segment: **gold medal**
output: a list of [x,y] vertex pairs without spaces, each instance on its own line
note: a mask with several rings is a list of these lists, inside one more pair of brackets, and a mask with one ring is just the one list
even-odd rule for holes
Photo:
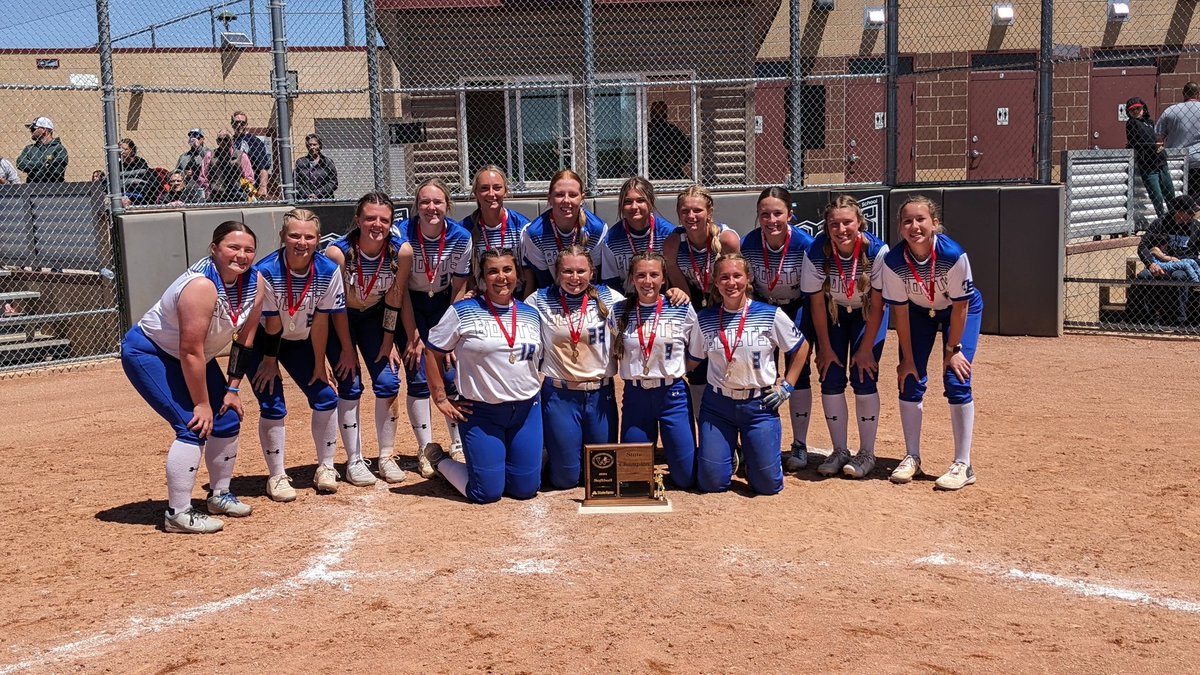
[[706,308],[708,304],[708,298],[703,296],[702,301],[702,308]]
[[936,311],[932,308],[930,308],[928,312],[930,318],[935,318],[936,316]]
[[435,293],[434,290],[430,289],[428,292],[428,297],[433,298]]
[[572,343],[571,348],[571,359],[577,362],[579,356],[578,347],[576,343]]
[[517,356],[516,352],[511,352],[510,355],[508,361],[509,359],[510,364],[516,364],[517,360]]
[[650,364],[646,361],[643,366],[642,373],[643,371],[643,376],[648,376],[650,371]]
[[288,328],[289,331],[294,331],[296,326],[295,321],[293,321],[289,323]]

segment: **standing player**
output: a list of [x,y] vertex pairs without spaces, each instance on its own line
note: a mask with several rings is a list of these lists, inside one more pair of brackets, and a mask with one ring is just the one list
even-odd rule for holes
[[[701,311],[688,342],[689,357],[694,363],[706,358],[710,361],[707,374],[708,386],[701,405],[697,478],[698,489],[705,492],[718,492],[728,490],[734,470],[734,453],[740,439],[749,486],[758,494],[775,494],[783,490],[783,476],[779,453],[782,437],[778,408],[790,396],[806,355],[807,344],[795,323],[779,308],[769,304],[751,301],[750,294],[752,279],[747,261],[739,254],[723,254],[715,264],[714,306]],[[782,379],[777,378],[777,351],[793,356]]]
[[[499,248],[519,249],[523,233],[530,222],[525,216],[504,206],[508,191],[507,178],[501,169],[494,165],[488,165],[478,171],[473,178],[472,190],[477,206],[476,210],[464,218],[462,225],[473,238],[473,260],[487,250]],[[520,299],[522,289],[519,283],[514,295]],[[472,276],[470,286],[475,280]]]
[[[170,285],[161,298],[126,335],[121,348],[122,367],[134,388],[174,429],[176,438],[169,448],[166,463],[168,506],[164,519],[165,532],[210,533],[222,530],[223,522],[193,510],[191,498],[202,453],[209,473],[210,490],[207,502],[208,513],[239,517],[251,514],[251,507],[239,501],[228,489],[236,460],[242,408],[238,394],[261,311],[263,292],[262,279],[252,268],[256,245],[254,233],[238,221],[225,221],[214,230],[209,256],[196,263]],[[216,362],[216,356],[229,345],[235,334],[225,378]]]
[[[387,483],[400,483],[406,476],[394,459],[396,414],[392,410],[400,386],[397,373],[401,358],[392,345],[403,298],[402,289],[396,283],[401,240],[389,234],[395,207],[384,192],[370,192],[358,200],[352,229],[327,247],[326,255],[339,266],[345,290],[351,348],[343,348],[340,341],[330,341],[327,347],[328,358],[336,365],[338,398],[337,407],[342,440],[349,459],[361,458],[361,446],[359,401],[364,390],[358,361],[361,353],[376,398],[374,422],[379,449],[378,473]],[[336,472],[318,470],[316,489],[323,492],[337,492]],[[349,467],[354,470],[363,465],[351,460]],[[367,476],[356,475],[351,478],[365,483]]]
[[[287,411],[279,368],[280,362],[304,394],[312,411],[311,428],[318,464],[314,484],[333,482],[337,437],[337,394],[328,381],[326,357],[331,315],[341,349],[348,353],[352,349],[348,322],[345,316],[345,292],[336,263],[319,253],[320,223],[315,213],[306,209],[293,209],[285,214],[280,235],[282,248],[271,253],[255,266],[265,281],[263,327],[247,371],[260,407],[259,437],[268,471],[266,494],[275,501],[290,502],[297,497],[286,470],[285,420]],[[360,454],[348,457],[346,477],[351,484],[364,486],[376,483]],[[353,377],[353,369],[343,362],[340,377]]]
[[[790,193],[781,187],[770,187],[761,193],[757,203],[758,228],[748,233],[741,241],[741,251],[750,266],[753,277],[753,298],[779,307],[797,323],[807,342],[812,345],[815,338],[806,295],[801,288],[801,272],[812,237],[796,226],[791,225]],[[810,362],[806,359],[789,402],[793,440],[790,453],[785,453],[784,464],[788,471],[799,471],[807,466],[807,439],[812,407],[811,374]]]
[[[437,324],[451,305],[464,297],[470,271],[471,237],[459,223],[447,217],[450,207],[450,190],[440,179],[429,179],[417,188],[417,215],[397,224],[395,229],[405,242],[401,250],[399,282],[407,291],[402,317],[404,332],[400,347],[404,352],[407,389],[406,406],[417,444],[419,472],[428,479],[435,476],[434,468],[422,460],[421,450],[432,441],[430,394],[424,368],[425,340],[430,329]],[[457,461],[462,461],[462,444],[457,422],[446,416],[451,442],[450,455]],[[453,391],[454,374],[451,366],[446,376]]]
[[934,483],[939,489],[958,490],[976,481],[970,457],[974,419],[974,408],[971,385],[972,365],[979,339],[983,306],[982,298],[974,285],[967,255],[959,245],[943,234],[937,207],[927,196],[915,195],[906,200],[899,208],[899,229],[904,242],[884,257],[882,297],[894,308],[901,363],[897,366],[901,419],[907,454],[890,476],[892,482],[907,483],[920,471],[920,436],[929,356],[940,332],[942,336],[944,394],[949,402],[956,457],[949,470]]
[[[425,364],[432,396],[442,413],[461,423],[466,463],[460,464],[447,457],[436,443],[422,449],[421,460],[433,467],[472,503],[495,503],[504,495],[523,500],[535,496],[540,487],[543,435],[538,366],[542,353],[540,321],[536,310],[513,297],[518,275],[515,256],[509,248],[490,248],[479,256],[478,296],[456,303],[446,311],[439,323],[430,330]],[[462,398],[452,402],[447,395],[442,373],[446,356],[453,351],[457,355],[458,387]]]
[[[804,265],[802,288],[811,300],[811,314],[818,342],[816,359],[821,380],[823,407],[833,445],[832,454],[818,468],[819,473],[828,476],[841,472],[860,479],[870,473],[875,464],[874,444],[877,432],[880,406],[877,388],[878,366],[886,333],[886,313],[881,292],[884,256],[889,248],[866,230],[859,203],[852,197],[841,194],[826,206],[824,230],[810,247]],[[851,385],[855,393],[855,408],[858,421],[859,451],[852,460],[847,446],[848,410],[845,393],[848,365]]]
[[[718,224],[713,218],[714,203],[711,194],[702,187],[694,185],[685,189],[677,198],[677,211],[680,227],[664,244],[664,257],[667,262],[668,279],[672,287],[686,289],[691,298],[694,309],[699,312],[708,306],[713,290],[713,272],[715,260],[724,253],[737,253],[740,249],[740,241],[735,231],[724,224]],[[707,380],[707,363],[703,362],[689,371],[688,378],[693,412],[698,415]]]
[[545,445],[548,454],[547,479],[553,489],[570,489],[580,485],[583,444],[616,443],[618,422],[613,376],[617,365],[612,358],[607,323],[612,305],[623,298],[617,291],[592,284],[594,269],[591,256],[582,246],[566,246],[556,260],[556,284],[538,291],[531,300],[541,319],[541,339],[544,351],[541,373],[545,376],[542,388]]
[[599,245],[600,270],[603,283],[611,288],[632,292],[625,284],[629,277],[630,261],[636,255],[651,251],[661,255],[665,242],[676,229],[674,224],[655,214],[655,193],[652,184],[643,177],[633,177],[624,182],[618,195],[623,219],[608,229]]
[[696,319],[695,311],[687,300],[674,306],[664,298],[663,290],[666,280],[666,264],[662,256],[652,251],[643,251],[632,257],[627,287],[637,294],[615,303],[608,321],[614,334],[614,356],[618,362],[618,373],[625,384],[621,409],[621,443],[658,443],[660,431],[671,479],[677,489],[691,489],[695,484],[696,445],[685,380],[687,342]]
[[540,288],[553,286],[557,258],[567,246],[581,246],[593,259],[593,265],[598,264],[598,259],[593,251],[604,236],[606,225],[600,218],[583,208],[583,180],[573,171],[565,169],[556,173],[551,180],[548,200],[550,208],[531,222],[522,235],[521,251],[524,261],[524,290],[528,293]]

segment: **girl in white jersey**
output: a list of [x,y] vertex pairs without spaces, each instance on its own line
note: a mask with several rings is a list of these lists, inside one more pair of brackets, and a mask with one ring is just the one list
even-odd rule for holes
[[[238,447],[238,436],[243,409],[237,396],[261,313],[264,282],[252,266],[256,245],[254,233],[241,222],[227,221],[215,228],[209,256],[199,261],[173,282],[161,298],[124,337],[120,355],[125,373],[136,390],[174,429],[176,438],[168,452],[166,466],[168,505],[164,520],[165,532],[209,533],[221,530],[224,523],[192,509],[191,498],[202,453],[208,467],[210,488],[207,506],[209,513],[247,517],[252,509],[228,491]],[[236,332],[238,340],[231,347],[226,381],[215,359],[229,345]]]
[[[676,207],[680,229],[665,241],[663,253],[667,266],[668,279],[671,286],[687,290],[697,313],[709,305],[714,287],[713,267],[717,258],[725,253],[736,253],[740,251],[740,240],[734,230],[714,220],[714,203],[710,192],[699,185],[691,185],[678,195]],[[707,377],[707,362],[703,362],[687,374],[693,413],[698,415]]]
[[[513,252],[508,248],[490,248],[479,256],[478,296],[455,303],[429,332],[425,364],[432,397],[441,412],[461,423],[466,464],[452,461],[436,443],[424,447],[421,457],[473,503],[497,502],[504,495],[523,500],[535,496],[540,487],[543,435],[538,365],[543,353],[540,321],[536,310],[513,297],[519,272]],[[458,388],[462,398],[454,402],[448,397],[443,377],[445,356],[452,351],[457,354]]]
[[[304,394],[312,411],[311,431],[316,450],[319,472],[333,472],[337,438],[337,394],[330,382],[326,361],[331,319],[337,340],[346,352],[352,348],[345,308],[345,296],[342,277],[335,262],[319,252],[320,222],[316,214],[306,209],[295,209],[284,214],[280,236],[282,247],[266,257],[256,266],[266,283],[262,327],[247,373],[253,384],[260,411],[259,437],[268,471],[267,496],[276,501],[291,502],[297,497],[286,471],[286,445],[285,422],[287,412],[280,370],[281,363]],[[340,363],[341,377],[353,376],[352,368]],[[348,457],[348,466],[363,462],[361,455]],[[370,480],[362,484],[374,484],[375,478],[363,468]],[[353,482],[354,470],[348,469],[347,475]]]
[[618,423],[613,377],[616,365],[611,356],[611,343],[607,321],[613,304],[624,297],[618,291],[592,284],[594,269],[591,258],[581,246],[567,246],[556,260],[556,284],[538,291],[530,300],[541,318],[542,340],[545,352],[541,370],[545,377],[542,389],[545,443],[548,456],[546,478],[553,489],[570,489],[580,485],[583,444],[616,443]]
[[[740,254],[724,254],[715,263],[714,306],[701,311],[688,342],[689,357],[694,363],[706,358],[710,361],[707,375],[708,385],[701,404],[697,477],[697,487],[706,493],[728,490],[734,469],[734,452],[740,439],[749,485],[758,494],[776,494],[784,488],[780,454],[782,431],[778,408],[789,398],[807,355],[808,346],[795,322],[779,307],[750,300],[752,277],[748,263]],[[782,378],[777,373],[776,366],[779,350],[792,357]]]

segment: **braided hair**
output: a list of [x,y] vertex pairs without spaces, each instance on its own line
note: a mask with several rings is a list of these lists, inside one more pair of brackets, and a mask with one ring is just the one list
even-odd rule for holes
[[[830,278],[831,269],[830,265],[834,255],[840,255],[833,246],[832,238],[828,234],[828,227],[826,224],[826,237],[823,247],[824,258],[822,292],[832,324],[839,325],[839,315],[837,306],[832,297]],[[854,283],[862,300],[862,310],[864,317],[868,315],[870,306],[870,280],[868,252],[868,246],[861,246],[858,264],[860,272]],[[854,197],[844,194],[838,196],[825,207],[824,216],[827,224],[831,213],[835,210],[844,208],[852,210],[859,225],[858,240],[863,241],[862,229],[864,221],[860,205]]]
[[616,329],[616,337],[613,341],[614,345],[614,355],[618,360],[624,357],[624,343],[622,338],[635,311],[637,311],[638,303],[637,295],[634,289],[634,273],[639,263],[646,262],[656,262],[660,267],[665,283],[666,271],[666,262],[663,256],[651,250],[633,255],[630,263],[629,274],[625,283],[625,287],[628,294],[624,302],[623,311],[618,319]]
[[[713,218],[714,202],[711,192],[699,185],[691,185],[677,195],[677,212],[682,206],[686,198],[700,198],[704,203],[708,214],[707,218],[708,230],[708,243],[715,257],[719,258],[722,253],[720,238],[720,228]],[[686,238],[686,233],[681,233],[681,245],[690,245]]]

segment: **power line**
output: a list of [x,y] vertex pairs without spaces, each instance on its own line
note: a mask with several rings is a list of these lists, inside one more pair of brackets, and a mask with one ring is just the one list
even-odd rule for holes
[[11,24],[4,26],[0,26],[0,31],[6,30],[44,21],[45,19],[59,16],[83,10],[95,6],[94,3],[86,3],[77,7],[60,11],[52,14],[40,14],[35,18]]

